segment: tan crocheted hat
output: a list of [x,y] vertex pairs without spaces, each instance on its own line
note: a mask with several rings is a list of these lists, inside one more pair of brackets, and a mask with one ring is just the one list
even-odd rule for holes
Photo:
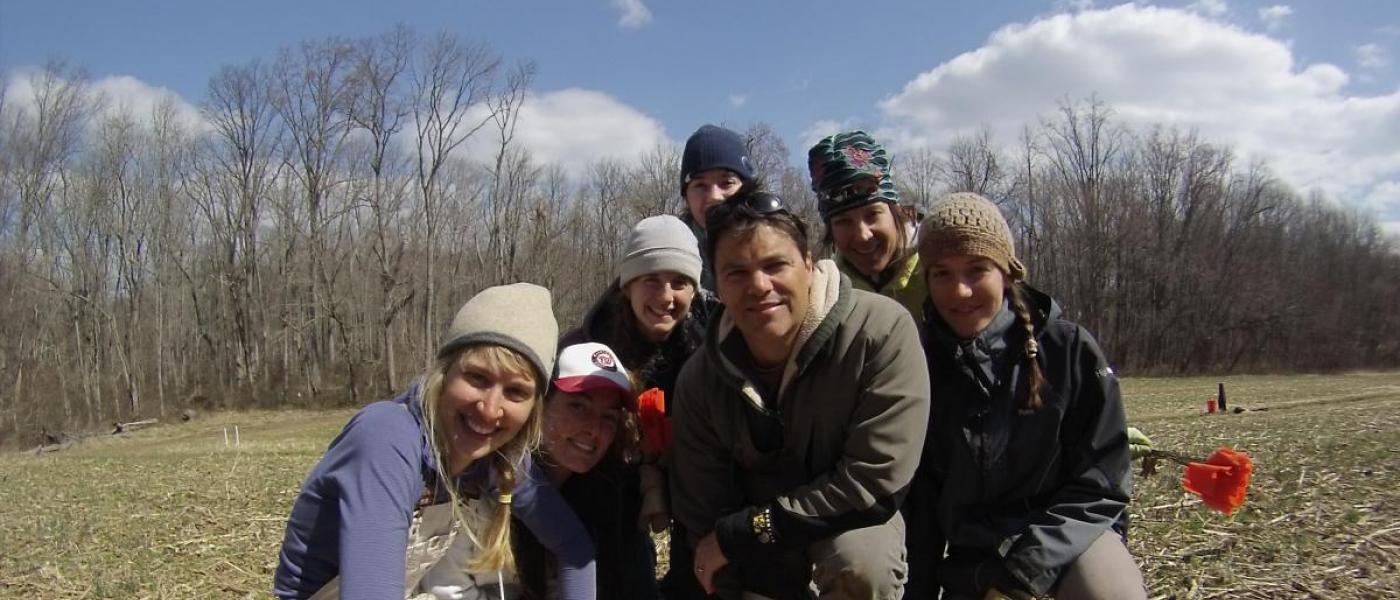
[[933,204],[928,215],[920,225],[917,245],[920,265],[930,266],[939,258],[954,255],[973,255],[987,257],[1013,281],[1025,280],[1026,268],[1015,256],[1013,240],[1009,225],[995,204],[983,196],[973,193],[959,192],[945,195]]

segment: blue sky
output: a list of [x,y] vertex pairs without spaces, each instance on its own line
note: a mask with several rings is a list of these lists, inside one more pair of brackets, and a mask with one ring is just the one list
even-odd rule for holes
[[656,143],[677,143],[704,122],[722,122],[741,128],[759,120],[774,126],[798,157],[808,142],[837,128],[859,126],[874,130],[896,150],[921,145],[943,148],[952,137],[986,125],[1000,142],[1011,144],[1020,126],[1052,111],[1056,100],[1098,94],[1130,125],[1164,122],[1195,128],[1207,137],[1269,160],[1277,175],[1304,190],[1317,189],[1372,211],[1393,231],[1400,231],[1400,73],[1400,0],[1192,0],[1125,5],[1108,2],[1041,0],[839,2],[584,0],[495,2],[435,0],[245,1],[240,2],[0,0],[0,68],[11,81],[52,56],[86,68],[95,86],[136,106],[152,94],[172,93],[193,107],[203,100],[208,79],[221,66],[275,57],[279,47],[325,36],[357,37],[382,33],[401,21],[423,34],[445,29],[486,42],[509,59],[532,59],[539,67],[532,121],[523,137],[540,156],[576,167],[594,158],[636,152]]

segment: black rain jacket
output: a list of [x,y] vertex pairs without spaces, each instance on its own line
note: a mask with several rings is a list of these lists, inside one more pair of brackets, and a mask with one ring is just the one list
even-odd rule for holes
[[[979,557],[1034,595],[1046,595],[1064,572],[1106,529],[1125,534],[1132,486],[1124,409],[1117,380],[1096,340],[1087,330],[1061,317],[1058,305],[1047,295],[1025,285],[1024,289],[1041,352],[1038,359],[1046,382],[1041,392],[1042,407],[1036,411],[1021,409],[1029,381],[1025,360],[1025,329],[1007,307],[977,339],[957,340],[928,301],[923,335],[932,386],[929,428],[920,465],[904,509],[907,518],[912,591],[931,594],[939,569],[945,542],[952,558]],[[987,585],[978,566],[978,587]]]

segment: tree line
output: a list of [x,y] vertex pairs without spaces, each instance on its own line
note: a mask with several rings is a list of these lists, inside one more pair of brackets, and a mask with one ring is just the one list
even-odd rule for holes
[[[357,405],[391,394],[424,367],[453,309],[482,287],[525,279],[551,288],[562,325],[573,325],[612,279],[626,231],[643,216],[681,212],[678,146],[639,147],[633,160],[598,159],[579,175],[536,159],[514,136],[537,69],[456,34],[421,35],[402,27],[368,39],[315,39],[281,50],[275,58],[223,67],[210,78],[197,124],[184,120],[171,100],[144,112],[110,106],[90,88],[82,70],[57,60],[21,75],[28,101],[0,89],[0,323],[0,445],[34,444],[40,431],[80,431],[185,408]],[[1315,194],[1302,197],[1257,161],[1240,164],[1229,147],[1173,127],[1134,130],[1113,122],[1111,107],[1092,99],[1063,102],[1003,146],[984,130],[940,148],[915,148],[898,155],[895,174],[906,202],[923,209],[945,191],[976,191],[996,200],[1008,215],[1033,284],[1052,293],[1102,341],[1121,370],[1175,373],[1392,367],[1400,362],[1400,318],[1392,309],[1400,287],[1400,256],[1370,218]],[[788,145],[769,126],[757,122],[744,131],[763,181],[820,229],[805,168],[790,165]]]

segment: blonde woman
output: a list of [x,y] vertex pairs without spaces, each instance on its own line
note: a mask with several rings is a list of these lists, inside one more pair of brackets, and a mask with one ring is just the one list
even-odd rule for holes
[[[439,346],[435,365],[398,399],[369,404],[352,418],[305,480],[290,515],[274,582],[274,593],[281,598],[384,599],[416,595],[421,576],[440,560],[455,535],[467,535],[480,547],[468,569],[475,571],[513,570],[509,528],[512,491],[522,457],[539,444],[542,400],[553,367],[558,331],[548,289],[521,283],[485,289],[461,307]],[[466,499],[480,496],[486,509],[469,511]]]

